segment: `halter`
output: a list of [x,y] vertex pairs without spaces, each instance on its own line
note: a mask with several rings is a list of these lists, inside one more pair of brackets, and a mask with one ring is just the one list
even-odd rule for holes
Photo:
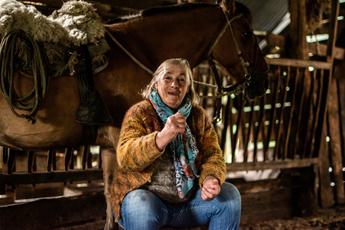
[[[226,19],[226,22],[224,27],[218,35],[216,39],[209,49],[207,56],[209,65],[213,73],[215,79],[216,85],[208,84],[194,80],[195,83],[198,84],[209,87],[217,88],[217,95],[215,95],[216,100],[215,103],[214,117],[213,118],[216,123],[221,121],[221,117],[220,113],[221,109],[221,96],[233,94],[238,95],[241,93],[243,93],[250,83],[251,79],[251,75],[249,73],[248,68],[251,64],[243,58],[243,54],[234,35],[233,29],[231,23],[244,15],[240,14],[230,19],[225,11],[222,11]],[[236,52],[240,61],[242,69],[243,69],[244,77],[241,81],[231,85],[223,87],[222,84],[221,79],[218,73],[212,54],[213,50],[219,41],[223,36],[227,28],[229,28],[233,42],[235,46]]]

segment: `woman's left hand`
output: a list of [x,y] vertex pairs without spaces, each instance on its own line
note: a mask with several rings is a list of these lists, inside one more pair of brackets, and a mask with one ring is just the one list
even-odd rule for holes
[[212,176],[207,176],[204,181],[201,190],[201,198],[204,200],[210,200],[217,196],[220,192],[221,188],[218,179]]

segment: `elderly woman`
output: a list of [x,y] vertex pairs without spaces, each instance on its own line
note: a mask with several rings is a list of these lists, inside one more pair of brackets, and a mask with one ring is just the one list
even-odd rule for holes
[[216,133],[204,109],[197,105],[191,69],[186,59],[175,58],[164,61],[155,72],[151,81],[142,94],[145,100],[131,107],[126,114],[122,126],[117,151],[117,165],[115,174],[113,191],[115,216],[126,230],[151,230],[158,229],[163,226],[182,227],[189,227],[201,225],[208,225],[210,229],[238,229],[240,220],[241,204],[240,194],[234,185],[225,182],[226,169]]

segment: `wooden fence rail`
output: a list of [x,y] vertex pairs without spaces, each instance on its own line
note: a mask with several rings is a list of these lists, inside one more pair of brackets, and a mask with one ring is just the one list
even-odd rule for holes
[[[16,193],[24,194],[19,198],[29,198],[33,197],[63,195],[64,185],[68,185],[72,183],[86,183],[102,181],[103,177],[102,172],[102,164],[99,152],[91,153],[90,146],[83,146],[78,149],[67,148],[63,150],[50,150],[45,152],[21,151],[4,147],[0,147],[0,155],[2,159],[0,161],[0,203],[13,203],[17,198]],[[41,188],[37,185],[47,185]],[[49,185],[54,185],[50,190]],[[26,188],[31,185],[31,189]]]
[[[269,87],[264,96],[251,101],[245,100],[244,94],[236,95],[230,94],[222,98],[222,120],[220,124],[216,123],[220,136],[221,145],[224,150],[230,171],[270,168],[283,168],[304,167],[317,164],[318,160],[323,121],[324,121],[330,76],[332,65],[326,62],[308,61],[285,59],[266,59],[269,66]],[[203,106],[214,112],[214,103],[210,103],[210,95],[215,95],[216,89],[203,90],[201,96]],[[213,84],[212,76],[206,77],[200,74],[201,80],[207,79],[208,83]],[[230,78],[225,76],[225,82]]]

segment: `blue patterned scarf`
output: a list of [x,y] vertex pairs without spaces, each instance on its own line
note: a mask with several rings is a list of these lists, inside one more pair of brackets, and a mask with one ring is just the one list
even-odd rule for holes
[[[184,199],[190,190],[193,188],[195,179],[198,175],[197,170],[195,166],[195,160],[197,155],[199,151],[196,145],[196,141],[187,123],[186,125],[186,130],[185,134],[179,134],[169,145],[173,157],[175,169],[177,191],[180,198]],[[153,90],[150,95],[149,98],[159,117],[163,122],[165,124],[169,116],[173,115],[174,113],[161,99],[157,91]],[[181,114],[187,118],[191,112],[192,104],[190,98],[187,96],[180,106],[178,110]]]

